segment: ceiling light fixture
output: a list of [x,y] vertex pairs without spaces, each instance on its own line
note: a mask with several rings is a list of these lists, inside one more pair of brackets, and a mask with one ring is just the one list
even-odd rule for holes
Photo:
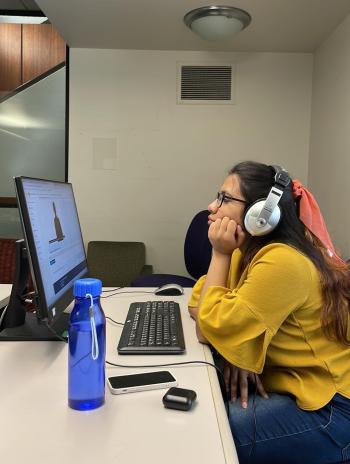
[[191,30],[204,39],[213,41],[226,39],[236,34],[250,24],[251,20],[251,16],[245,11],[241,9],[229,6],[205,6],[189,11],[184,17],[184,22]]
[[26,24],[41,24],[48,21],[48,18],[40,11],[16,10],[0,10],[0,23]]

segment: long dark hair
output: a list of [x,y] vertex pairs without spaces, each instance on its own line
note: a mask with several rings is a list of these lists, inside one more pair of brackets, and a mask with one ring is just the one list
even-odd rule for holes
[[[350,296],[350,271],[347,265],[330,258],[325,247],[304,225],[298,217],[298,205],[292,195],[292,185],[290,184],[285,190],[279,203],[281,211],[281,220],[277,227],[270,233],[264,236],[257,237],[249,236],[242,250],[243,256],[241,267],[241,272],[260,249],[269,243],[275,242],[287,244],[297,249],[311,260],[319,271],[324,304],[320,316],[322,328],[325,334],[329,339],[336,340],[345,345],[350,345],[347,336]],[[237,175],[242,195],[249,205],[258,200],[266,197],[274,183],[275,170],[271,166],[251,161],[245,161],[234,166],[228,173]]]

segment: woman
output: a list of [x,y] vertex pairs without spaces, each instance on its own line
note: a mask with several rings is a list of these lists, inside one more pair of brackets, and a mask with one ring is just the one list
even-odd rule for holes
[[[336,255],[317,205],[312,196],[298,181],[291,181],[285,170],[281,180],[279,170],[274,167],[254,162],[243,162],[233,168],[224,182],[216,200],[209,205],[209,237],[213,250],[208,273],[195,284],[189,304],[189,311],[196,320],[196,330],[199,341],[211,344],[225,360],[225,382],[231,396],[229,407],[230,423],[240,463],[298,463],[317,464],[339,462],[350,457],[350,337],[348,333],[350,286],[350,274],[347,265]],[[268,198],[269,203],[278,195],[280,200],[267,224],[261,219],[269,208],[256,217],[256,207],[249,209],[255,201]],[[255,393],[248,394],[248,380],[255,384]],[[246,230],[252,219],[256,226],[250,233]],[[258,213],[266,203],[264,199],[258,204]],[[279,208],[281,217],[274,215]]]

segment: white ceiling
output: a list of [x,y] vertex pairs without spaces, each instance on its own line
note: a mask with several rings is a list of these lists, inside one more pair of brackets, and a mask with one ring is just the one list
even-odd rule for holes
[[313,52],[343,20],[350,12],[350,0],[223,0],[223,4],[230,5],[247,10],[253,18],[250,26],[233,39],[218,43],[207,42],[195,36],[183,23],[183,16],[190,10],[210,3],[206,0],[202,1],[196,0],[35,0],[70,47],[87,48],[178,50],[239,51],[308,52]]

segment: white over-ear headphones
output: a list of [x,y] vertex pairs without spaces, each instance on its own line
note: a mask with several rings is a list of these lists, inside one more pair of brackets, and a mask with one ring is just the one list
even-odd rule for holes
[[278,204],[283,194],[284,190],[291,182],[288,172],[279,166],[271,166],[276,172],[274,179],[275,183],[270,190],[267,197],[258,200],[249,206],[245,213],[244,220],[245,229],[253,236],[261,236],[266,235],[274,230],[280,222],[281,216],[281,211]]

